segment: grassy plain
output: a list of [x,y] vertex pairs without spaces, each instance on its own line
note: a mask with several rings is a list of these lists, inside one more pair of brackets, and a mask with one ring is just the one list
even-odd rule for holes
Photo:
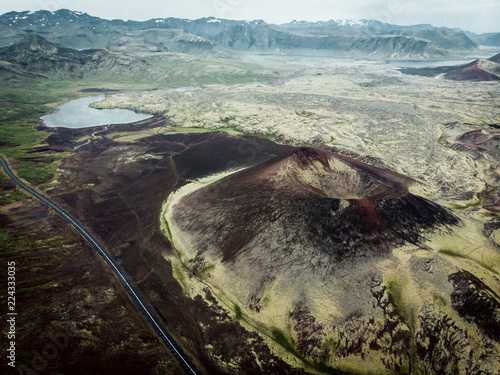
[[[233,60],[206,60],[180,54],[162,53],[160,54],[140,54],[142,64],[134,65],[134,60],[113,66],[109,69],[98,72],[83,72],[80,78],[73,78],[67,74],[53,72],[45,78],[33,78],[17,75],[7,71],[0,70],[0,80],[4,88],[0,93],[0,153],[8,158],[23,161],[14,166],[18,173],[29,182],[37,185],[49,183],[54,177],[58,164],[67,154],[54,154],[41,158],[34,149],[45,145],[44,141],[49,133],[35,130],[40,125],[39,116],[56,111],[56,106],[72,99],[90,95],[88,90],[138,91],[172,87],[200,86],[210,84],[241,84],[258,81],[267,81],[277,78],[279,74],[268,69],[264,69],[254,64]],[[204,131],[202,129],[186,129],[186,132]],[[169,129],[162,129],[161,133],[168,133]]]

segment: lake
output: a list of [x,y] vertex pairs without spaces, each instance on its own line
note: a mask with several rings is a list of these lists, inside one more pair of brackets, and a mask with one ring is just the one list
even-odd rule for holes
[[475,54],[468,56],[464,56],[464,59],[446,60],[387,60],[385,64],[392,67],[409,67],[413,68],[430,67],[434,67],[455,66],[464,65],[472,62],[478,59],[487,59],[495,55],[498,51],[498,47],[491,48],[483,46],[480,46],[479,50]]
[[388,60],[385,64],[392,67],[410,67],[414,68],[429,67],[458,66],[468,64],[476,59],[465,59],[463,60]]
[[47,127],[83,128],[114,124],[126,124],[144,120],[153,117],[149,114],[139,114],[130,110],[122,109],[100,109],[90,108],[89,105],[93,103],[98,102],[104,99],[106,95],[98,95],[100,96],[86,97],[70,101],[57,107],[60,110],[56,113],[40,117]]

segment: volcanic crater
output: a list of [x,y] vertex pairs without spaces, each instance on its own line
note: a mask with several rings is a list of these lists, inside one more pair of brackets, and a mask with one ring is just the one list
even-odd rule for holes
[[247,258],[263,267],[271,267],[309,265],[312,258],[318,258],[313,267],[326,271],[339,262],[384,256],[389,256],[392,248],[407,242],[417,244],[424,240],[426,231],[439,227],[459,224],[459,220],[445,208],[409,192],[408,187],[415,180],[390,170],[379,168],[331,151],[309,148],[302,148],[294,151],[289,155],[233,174],[184,196],[175,207],[172,218],[175,224],[184,235],[189,237],[192,248],[197,254],[208,253],[212,259],[224,262],[234,262],[237,257]]

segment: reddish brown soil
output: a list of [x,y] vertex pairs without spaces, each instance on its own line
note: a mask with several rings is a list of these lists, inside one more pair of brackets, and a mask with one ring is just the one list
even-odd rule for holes
[[470,81],[495,81],[500,80],[500,77],[490,73],[482,69],[478,65],[478,60],[460,69],[446,74],[445,78],[453,80],[457,80],[461,81],[465,80]]
[[470,132],[465,133],[456,139],[458,143],[472,149],[480,150],[482,151],[495,150],[499,144],[500,136],[500,132],[496,131],[475,130]]
[[[17,369],[9,368],[4,357],[1,362],[0,373],[5,374],[157,374],[184,374],[176,361],[136,309],[108,267],[82,237],[62,219],[37,200],[30,198],[0,206],[0,226],[8,235],[0,241],[2,258],[1,279],[6,283],[6,262],[14,261],[17,267],[16,278],[17,285],[16,300],[17,321],[16,350]],[[6,337],[2,334],[0,344],[2,349],[8,348]],[[7,304],[3,288],[1,302],[2,312]],[[2,190],[15,188],[7,182],[2,184]],[[159,366],[160,361],[165,361],[165,367]]]
[[[135,143],[117,143],[107,139],[97,140],[79,149],[77,154],[64,160],[61,169],[66,172],[65,178],[61,173],[60,184],[48,193],[54,200],[75,216],[101,240],[142,291],[148,297],[169,331],[200,370],[206,374],[302,374],[302,370],[294,369],[272,354],[259,336],[244,329],[218,306],[215,299],[210,307],[201,297],[193,300],[186,298],[182,289],[172,274],[171,264],[163,258],[162,254],[172,252],[171,246],[160,229],[160,211],[169,194],[187,180],[235,167],[262,162],[289,152],[291,148],[277,145],[267,140],[253,137],[230,137],[223,133],[159,136],[142,139]],[[72,140],[86,134],[84,130],[73,131],[60,129],[48,139],[57,148],[73,148]],[[215,359],[214,354],[226,361],[235,360],[238,368],[225,371]],[[126,162],[126,158],[132,155],[139,156],[151,153],[157,157]],[[119,131],[136,130],[133,126],[120,126]],[[206,345],[213,346],[212,352],[207,352]],[[143,127],[152,126],[150,121],[144,123]],[[253,342],[250,348],[247,342],[250,338]],[[73,179],[69,179],[73,172],[77,173]],[[117,127],[110,127],[110,132]]]

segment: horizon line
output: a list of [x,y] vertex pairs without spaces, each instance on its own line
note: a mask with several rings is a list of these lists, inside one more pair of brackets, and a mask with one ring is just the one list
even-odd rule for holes
[[263,22],[269,25],[275,25],[279,26],[295,22],[300,23],[300,22],[313,23],[336,21],[371,21],[386,25],[407,27],[424,26],[429,26],[432,28],[455,30],[459,30],[465,32],[478,35],[485,34],[493,34],[500,33],[500,31],[491,31],[478,33],[463,29],[461,27],[437,26],[430,23],[425,23],[402,24],[390,23],[374,19],[366,18],[333,18],[326,20],[317,20],[313,21],[305,20],[300,20],[294,19],[290,21],[282,23],[277,23],[265,21],[264,19],[235,19],[212,16],[206,16],[199,18],[176,17],[172,16],[166,17],[156,17],[145,19],[141,19],[107,18],[90,14],[90,13],[78,10],[74,10],[67,8],[60,8],[52,11],[47,9],[31,10],[13,10],[0,14],[0,16],[10,13],[25,13],[48,12],[53,13],[64,10],[79,14],[83,14],[109,21],[120,20],[126,22],[145,22],[153,20],[166,19],[177,19],[191,21],[195,21],[205,19],[215,19],[228,21],[251,22]]

